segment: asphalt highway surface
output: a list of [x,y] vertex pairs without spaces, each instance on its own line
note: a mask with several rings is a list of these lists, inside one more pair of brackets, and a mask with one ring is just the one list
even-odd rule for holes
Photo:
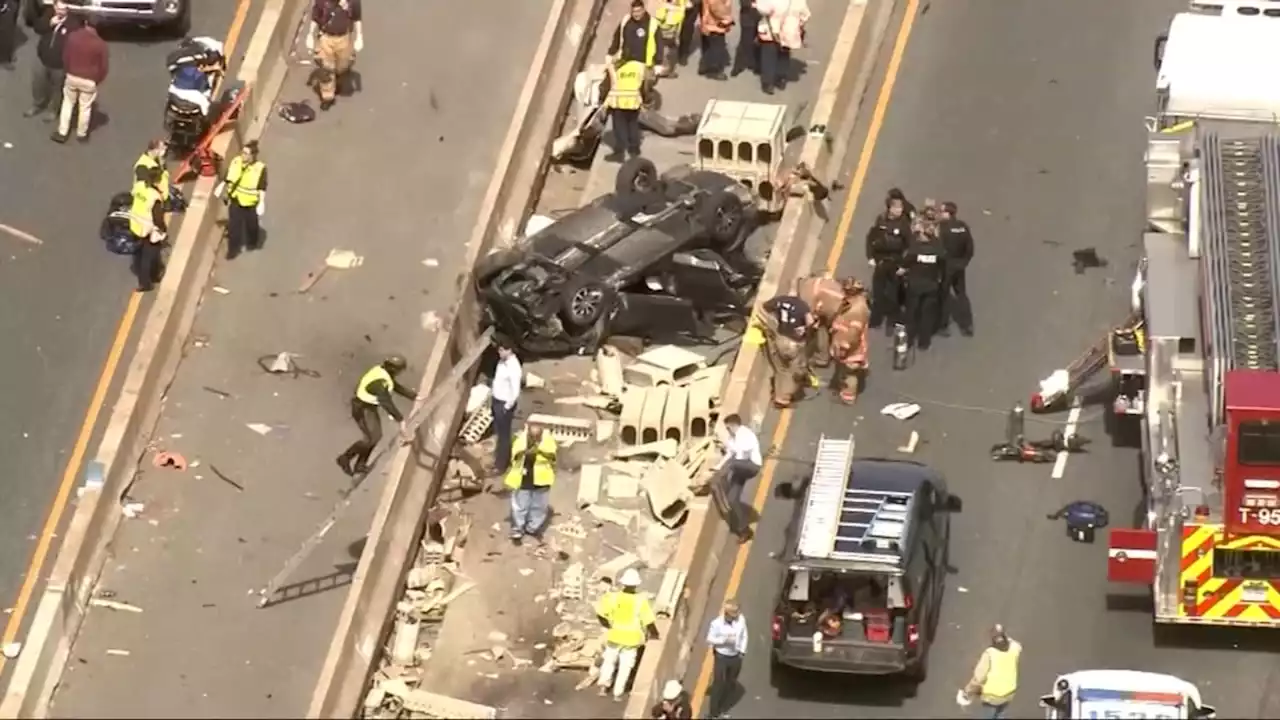
[[[1184,3],[1176,0],[1050,2],[994,0],[911,1],[899,59],[889,41],[881,66],[889,93],[881,92],[881,119],[859,129],[844,173],[857,197],[846,237],[832,241],[818,254],[821,265],[830,249],[839,273],[867,276],[862,239],[890,186],[902,187],[913,200],[954,200],[974,230],[978,254],[967,275],[976,315],[977,336],[942,338],[906,372],[890,370],[888,342],[876,335],[869,386],[855,408],[842,407],[825,395],[807,400],[785,416],[772,416],[760,435],[765,446],[773,438],[778,454],[763,476],[772,486],[803,477],[821,435],[855,435],[860,456],[907,457],[897,449],[915,429],[922,442],[912,458],[943,470],[965,507],[953,523],[950,578],[927,681],[917,687],[877,679],[819,675],[775,684],[769,670],[769,620],[783,569],[779,559],[794,505],[766,490],[762,517],[740,573],[723,566],[715,597],[723,597],[727,581],[741,602],[753,643],[742,674],[743,693],[731,713],[738,717],[939,717],[965,714],[954,702],[996,622],[1024,645],[1019,692],[1010,709],[1013,717],[1039,716],[1037,701],[1058,674],[1081,669],[1120,668],[1172,673],[1195,683],[1221,717],[1276,717],[1280,710],[1272,685],[1278,672],[1272,633],[1221,631],[1154,637],[1145,591],[1107,584],[1105,532],[1094,545],[1073,543],[1062,524],[1044,517],[1072,500],[1092,500],[1109,509],[1113,526],[1130,526],[1139,497],[1136,450],[1112,444],[1104,427],[1102,406],[1084,405],[1078,431],[1093,440],[1087,453],[1071,456],[1060,479],[1049,465],[994,464],[986,451],[1003,437],[1006,408],[1029,397],[1038,380],[1066,364],[1123,316],[1144,222],[1144,117],[1153,107],[1152,41]],[[906,400],[922,404],[920,416],[904,423],[879,414],[884,404]],[[1093,247],[1108,265],[1078,274],[1072,268],[1072,251]],[[1046,438],[1056,425],[1029,422],[1028,436]],[[695,688],[705,651],[698,648],[687,685]],[[868,166],[857,172],[863,141],[873,149]]]
[[[22,116],[31,105],[31,72],[35,59],[35,34],[23,24],[17,64],[13,71],[0,70],[0,330],[5,412],[0,417],[0,458],[4,459],[4,498],[0,505],[0,600],[10,618],[20,617],[25,606],[18,598],[47,518],[65,472],[79,482],[79,461],[68,471],[79,438],[90,458],[97,443],[87,416],[97,407],[99,422],[109,414],[111,394],[94,392],[109,356],[118,355],[116,379],[122,376],[132,351],[128,332],[118,333],[135,284],[127,259],[109,254],[97,237],[111,195],[129,189],[132,165],[150,138],[160,133],[167,80],[165,57],[178,40],[162,35],[103,30],[110,45],[110,74],[101,87],[91,143],[58,145],[49,140],[56,124]],[[231,24],[236,2],[200,2],[193,17],[192,33],[223,37]],[[132,330],[139,328],[150,304],[144,301],[130,310]],[[47,547],[46,574],[56,550],[56,542]],[[10,642],[19,630],[15,620],[3,638]]]

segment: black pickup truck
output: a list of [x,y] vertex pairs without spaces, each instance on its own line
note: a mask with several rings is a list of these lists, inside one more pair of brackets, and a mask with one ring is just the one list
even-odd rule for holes
[[[178,37],[185,36],[190,29],[193,0],[66,0],[70,12],[95,18],[104,25],[155,28]],[[53,4],[53,0],[25,0],[23,11],[27,25],[34,27],[41,17]]]

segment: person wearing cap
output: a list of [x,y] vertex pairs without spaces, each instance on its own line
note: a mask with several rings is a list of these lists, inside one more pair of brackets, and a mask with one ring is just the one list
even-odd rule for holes
[[692,718],[691,702],[688,695],[679,681],[670,679],[664,686],[661,699],[651,710],[651,718],[658,720],[688,720]]
[[507,488],[512,491],[510,505],[510,539],[515,544],[521,544],[525,535],[538,538],[545,529],[550,510],[550,491],[555,479],[555,466],[557,455],[557,444],[553,436],[538,425],[530,425],[514,439],[512,450],[514,461],[507,472],[504,483]]
[[367,461],[382,439],[381,419],[378,414],[379,407],[398,422],[402,442],[407,442],[412,434],[392,397],[393,393],[412,400],[417,398],[417,391],[399,383],[396,378],[408,367],[405,358],[399,355],[392,355],[362,374],[351,401],[351,416],[361,434],[361,438],[348,447],[335,461],[348,476],[366,475],[370,469]]
[[730,702],[736,691],[744,657],[748,646],[748,633],[746,624],[736,600],[730,599],[724,602],[721,614],[710,622],[706,638],[707,645],[711,648],[713,659],[713,673],[708,695],[708,718],[723,718],[729,709]]
[[981,702],[982,717],[997,720],[1006,716],[1008,707],[1016,692],[1018,681],[1018,665],[1022,648],[1016,640],[1012,640],[1001,625],[995,625],[991,632],[989,647],[984,650],[975,666],[972,678],[963,691],[964,696],[971,700],[977,698]]
[[166,140],[159,138],[150,141],[146,149],[134,164],[135,172],[138,167],[156,168],[160,174],[158,183],[162,198],[166,204],[169,200],[171,189],[171,182],[170,175],[166,166],[167,161],[168,147]]
[[130,231],[138,241],[138,247],[133,256],[133,271],[138,281],[138,292],[150,292],[163,277],[165,270],[163,250],[168,230],[164,209],[164,197],[160,188],[161,172],[157,167],[136,166],[134,170],[135,181],[131,189],[131,202],[128,215]]
[[958,218],[958,205],[951,201],[943,201],[940,206],[940,219],[938,225],[938,232],[948,258],[947,271],[941,291],[939,335],[949,336],[949,325],[953,319],[965,337],[973,336],[973,320],[971,304],[967,294],[966,271],[974,256],[974,241],[970,228],[966,222]]
[[261,246],[261,236],[260,219],[265,212],[268,177],[266,164],[261,161],[258,141],[252,140],[245,143],[239,155],[231,161],[224,179],[215,190],[215,195],[227,202],[228,209],[227,232],[227,259],[234,259],[243,250],[258,250]]
[[607,592],[599,600],[596,610],[598,620],[607,631],[602,656],[600,674],[597,684],[602,695],[608,694],[610,687],[615,701],[623,700],[633,671],[636,665],[640,648],[644,646],[647,640],[659,638],[655,614],[647,598],[637,592],[642,578],[635,568],[628,568],[620,576],[618,589]]

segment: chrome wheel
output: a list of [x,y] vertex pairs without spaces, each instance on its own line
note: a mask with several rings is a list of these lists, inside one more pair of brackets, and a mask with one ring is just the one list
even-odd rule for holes
[[573,315],[579,321],[595,318],[599,312],[603,301],[603,292],[597,287],[584,287],[577,290],[572,297],[570,303],[570,308]]

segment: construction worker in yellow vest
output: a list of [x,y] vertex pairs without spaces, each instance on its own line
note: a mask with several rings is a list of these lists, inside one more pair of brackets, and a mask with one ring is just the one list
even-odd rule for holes
[[651,638],[658,638],[655,614],[647,598],[637,592],[641,579],[639,572],[633,568],[627,568],[618,579],[619,589],[608,592],[600,598],[596,611],[599,622],[607,629],[598,684],[601,695],[608,694],[611,685],[614,701],[620,701],[624,698],[627,685],[635,668],[640,648]]
[[160,170],[160,175],[158,186],[162,196],[162,200],[167,204],[169,200],[171,184],[170,175],[166,167],[168,149],[167,142],[163,139],[153,139],[148,144],[147,148],[134,164],[134,169],[141,167],[156,168]]
[[259,143],[255,140],[246,142],[239,155],[231,161],[224,179],[215,191],[216,196],[224,199],[228,205],[228,215],[227,230],[228,236],[227,259],[235,259],[244,249],[257,250],[261,243],[260,220],[265,211],[267,186],[267,169],[259,156]]
[[634,61],[621,61],[610,67],[609,86],[606,102],[611,116],[615,145],[614,152],[605,159],[612,162],[621,162],[624,154],[632,158],[641,156],[641,140],[640,112],[644,104],[648,78],[648,70],[643,62]]
[[361,438],[348,447],[335,461],[348,476],[364,476],[370,471],[369,459],[382,438],[381,420],[378,413],[379,407],[398,422],[401,442],[408,442],[412,436],[412,431],[392,399],[392,392],[411,400],[416,399],[417,391],[400,383],[395,379],[408,367],[405,358],[399,355],[391,355],[382,362],[366,371],[360,378],[350,402],[351,416],[361,434]]
[[[676,78],[675,66],[686,62],[689,51],[688,44],[691,40],[691,31],[686,39],[685,26],[689,11],[692,7],[692,0],[661,0],[655,16],[659,29],[655,76]],[[693,22],[687,24],[692,28]]]
[[149,292],[162,277],[164,272],[163,247],[167,231],[163,198],[159,185],[161,173],[157,167],[136,166],[134,171],[135,181],[131,190],[132,201],[129,210],[129,230],[139,241],[138,248],[133,257],[133,271],[138,279],[138,292]]
[[550,501],[550,490],[555,480],[555,465],[557,454],[557,445],[553,436],[539,425],[530,425],[515,438],[512,445],[512,461],[504,479],[505,486],[511,491],[510,508],[510,540],[519,546],[526,535],[539,540],[549,519]]
[[961,697],[967,706],[975,698],[980,700],[982,717],[997,720],[1006,716],[1008,707],[1017,689],[1018,679],[1018,665],[1022,648],[1018,642],[1010,638],[1001,625],[995,625],[991,633],[990,646],[984,650],[976,665],[971,680],[961,692]]

